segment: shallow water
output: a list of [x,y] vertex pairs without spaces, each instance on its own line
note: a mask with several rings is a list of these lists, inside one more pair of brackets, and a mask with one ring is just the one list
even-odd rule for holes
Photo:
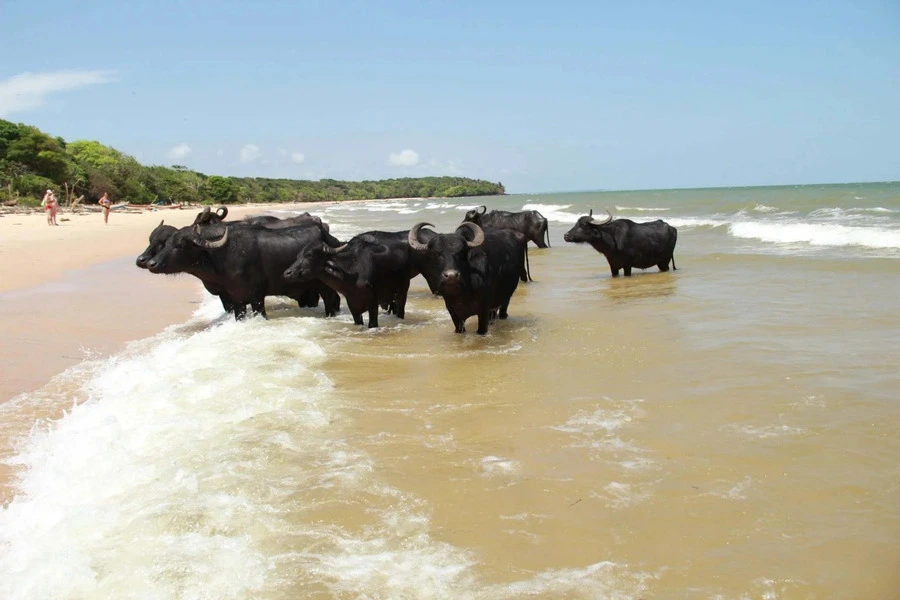
[[[346,310],[337,320],[270,298],[270,321],[229,322],[211,299],[191,319],[104,361],[83,363],[2,408],[2,435],[20,440],[7,460],[19,474],[17,497],[0,511],[0,598],[891,598],[896,594],[900,535],[900,402],[900,350],[900,185],[868,185],[570,194],[455,200],[394,201],[327,208],[323,215],[339,238],[369,229],[398,230],[427,219],[447,232],[476,201],[492,208],[537,208],[551,220],[551,249],[529,251],[534,282],[520,286],[510,306],[510,320],[493,325],[488,336],[455,335],[442,303],[416,278],[404,322],[384,315],[377,331],[356,327]],[[675,271],[611,279],[604,259],[589,247],[565,244],[561,236],[581,214],[604,207],[633,220],[664,219],[679,228]],[[32,425],[35,404],[64,411],[62,419]]]

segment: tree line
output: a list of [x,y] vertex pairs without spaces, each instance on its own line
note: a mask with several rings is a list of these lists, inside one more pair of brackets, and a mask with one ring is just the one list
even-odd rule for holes
[[125,201],[133,204],[176,203],[230,204],[248,202],[275,202],[284,203],[418,197],[457,197],[505,194],[503,184],[461,177],[436,177],[402,178],[372,181],[306,180],[209,176],[180,165],[164,166],[144,166],[131,156],[95,141],[82,140],[69,142],[60,137],[53,137],[32,126],[0,119],[0,202],[35,206],[39,204],[45,190],[54,189],[67,206],[79,200],[92,204],[106,192],[116,201]]

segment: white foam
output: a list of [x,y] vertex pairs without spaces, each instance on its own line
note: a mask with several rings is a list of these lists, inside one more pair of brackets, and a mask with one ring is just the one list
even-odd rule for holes
[[761,439],[776,437],[788,436],[801,434],[806,431],[802,428],[786,425],[773,424],[760,426],[750,425],[740,425],[730,424],[720,427],[720,431],[735,431],[750,437]]
[[506,476],[514,474],[521,468],[517,461],[511,459],[494,456],[486,456],[481,459],[480,463],[481,471],[484,476]]
[[674,217],[670,218],[665,218],[666,222],[674,227],[689,229],[697,227],[709,227],[714,228],[729,225],[729,221],[725,218],[703,217]]
[[527,203],[523,205],[522,210],[536,210],[542,214],[548,221],[563,223],[575,223],[579,218],[585,214],[577,214],[567,211],[572,205],[557,205],[543,204]]
[[715,481],[710,486],[711,490],[703,493],[700,495],[717,497],[729,500],[746,500],[753,483],[753,479],[748,476],[736,483],[721,481]]
[[647,484],[634,484],[622,482],[612,481],[603,486],[603,493],[598,496],[605,501],[607,508],[616,509],[624,508],[638,504],[650,498],[652,494],[648,489]]
[[835,224],[813,223],[788,223],[744,221],[729,224],[729,233],[735,237],[760,240],[780,244],[804,243],[814,246],[857,246],[882,249],[900,248],[900,230],[871,227],[861,227]]
[[334,419],[325,400],[332,384],[311,368],[323,359],[323,351],[309,339],[321,320],[297,318],[288,323],[252,319],[243,323],[227,322],[187,337],[177,327],[139,345],[139,349],[95,364],[71,411],[50,427],[35,429],[13,462],[24,467],[15,499],[0,511],[0,595],[4,600],[74,597],[247,597],[264,584],[267,568],[253,533],[270,512],[268,504],[250,484],[273,454],[285,453],[299,460],[331,455],[323,432]]
[[656,212],[669,211],[669,208],[661,207],[638,207],[620,206],[616,205],[615,210],[619,212]]

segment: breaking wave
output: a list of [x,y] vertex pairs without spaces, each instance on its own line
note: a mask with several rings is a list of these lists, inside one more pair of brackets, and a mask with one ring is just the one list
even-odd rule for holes
[[576,214],[566,211],[573,205],[559,205],[526,203],[521,210],[535,210],[539,212],[551,222],[566,223],[574,223],[582,216],[587,213]]
[[879,249],[900,249],[900,231],[891,229],[819,223],[786,223],[745,221],[729,224],[729,233],[737,238],[754,239],[777,244],[792,244],[803,243],[815,246],[856,246]]

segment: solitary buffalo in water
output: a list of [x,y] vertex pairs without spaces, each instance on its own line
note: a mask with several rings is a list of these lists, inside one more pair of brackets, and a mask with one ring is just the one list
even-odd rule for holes
[[478,208],[467,211],[463,221],[473,223],[483,228],[501,228],[515,230],[525,236],[526,240],[532,241],[540,248],[549,248],[548,220],[536,210],[531,210],[519,212],[512,212],[493,210],[487,214],[486,206],[482,205]]
[[594,219],[591,211],[588,216],[581,216],[574,227],[565,234],[564,241],[576,243],[588,243],[607,258],[613,278],[617,277],[621,268],[626,276],[631,276],[632,268],[646,269],[655,265],[662,271],[668,271],[670,260],[674,269],[676,269],[673,256],[677,238],[677,229],[660,220],[646,223],[636,223],[628,219],[614,219],[607,210],[608,218],[600,221]]
[[489,323],[496,313],[501,320],[507,318],[508,305],[525,267],[527,240],[521,233],[508,229],[483,229],[474,223],[464,222],[453,234],[436,234],[426,242],[421,241],[420,230],[430,223],[419,223],[409,231],[408,242],[411,249],[413,265],[423,274],[432,290],[436,290],[443,297],[457,333],[465,333],[465,322],[468,317],[478,315],[478,334],[487,334]]

